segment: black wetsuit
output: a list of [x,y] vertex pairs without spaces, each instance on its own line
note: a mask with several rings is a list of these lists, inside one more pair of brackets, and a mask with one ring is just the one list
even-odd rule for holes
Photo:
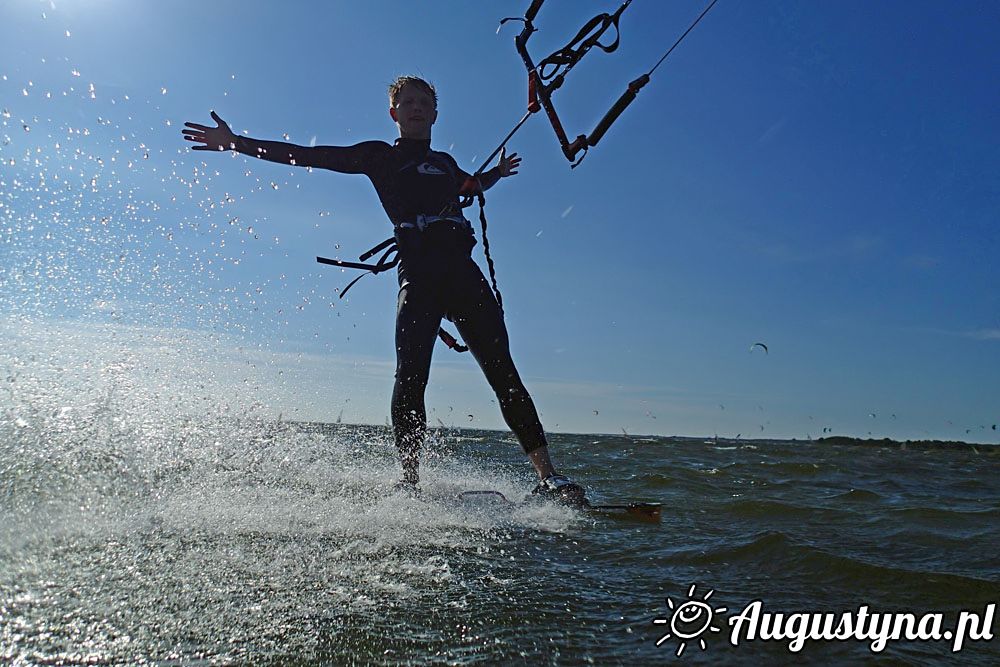
[[[476,242],[470,225],[459,215],[459,193],[469,177],[449,154],[430,150],[429,140],[399,139],[392,145],[375,140],[348,147],[304,147],[278,142],[265,142],[241,137],[237,141],[237,151],[272,161],[368,175],[389,218],[393,222],[400,260],[398,272],[400,286],[395,333],[397,363],[392,402],[392,417],[395,441],[401,455],[405,474],[415,479],[418,455],[427,428],[424,398],[434,343],[443,316],[454,322],[497,396],[505,420],[527,453],[547,445],[537,412],[513,364],[502,312],[494,295],[470,252]],[[438,220],[418,225],[425,217],[455,217],[458,221]]]

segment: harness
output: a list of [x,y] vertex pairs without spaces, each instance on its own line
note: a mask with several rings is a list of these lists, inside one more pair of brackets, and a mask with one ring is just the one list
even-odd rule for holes
[[[350,288],[366,275],[376,275],[396,267],[400,261],[397,241],[395,235],[381,242],[359,256],[359,262],[354,262],[319,256],[315,257],[318,263],[340,267],[362,270],[363,272],[352,280],[348,284],[339,294],[339,298],[343,298]],[[394,229],[414,229],[422,233],[432,224],[445,222],[456,223],[466,227],[471,234],[471,224],[462,215],[452,216],[441,215],[433,216],[420,214],[412,221],[405,221],[394,225]],[[448,347],[458,352],[467,352],[468,347],[460,344],[457,339],[443,328],[439,328],[438,336]],[[365,263],[379,252],[383,253],[375,263]]]

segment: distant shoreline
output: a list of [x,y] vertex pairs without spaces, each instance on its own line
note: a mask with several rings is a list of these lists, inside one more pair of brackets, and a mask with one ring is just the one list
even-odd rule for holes
[[[709,443],[732,445],[737,444],[753,444],[773,442],[818,444],[836,446],[851,446],[880,447],[903,450],[927,451],[932,450],[953,450],[996,453],[1000,451],[1000,445],[989,443],[975,443],[960,441],[922,440],[910,440],[900,441],[887,438],[861,438],[845,436],[827,436],[814,439],[786,438],[762,439],[695,436],[632,434],[626,434],[630,438],[656,438],[668,441],[701,441]],[[306,431],[334,431],[339,428],[361,428],[390,429],[387,425],[287,421]],[[455,425],[448,430],[507,433],[511,431],[499,429],[470,428]],[[590,433],[550,432],[551,435],[610,436],[620,436],[623,434],[607,433]]]
[[969,443],[962,441],[916,440],[896,441],[888,438],[878,439],[865,439],[842,436],[820,437],[813,442],[834,445],[874,446],[894,448],[904,450],[910,449],[922,451],[931,450],[951,450],[974,451],[979,452],[983,450],[992,452],[1000,451],[1000,447],[994,444]]

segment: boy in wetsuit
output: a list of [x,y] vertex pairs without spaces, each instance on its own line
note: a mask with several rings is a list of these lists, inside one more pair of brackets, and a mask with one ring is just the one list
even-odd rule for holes
[[532,493],[548,495],[573,503],[585,503],[583,488],[556,472],[548,453],[546,440],[536,409],[515,368],[511,355],[501,308],[470,252],[476,241],[470,224],[461,214],[458,196],[481,193],[505,177],[515,175],[521,158],[501,152],[498,165],[475,178],[461,169],[450,155],[430,149],[431,128],[437,118],[437,97],[433,86],[418,77],[400,77],[389,87],[390,115],[401,135],[392,145],[381,141],[367,141],[349,147],[326,146],[306,147],[288,143],[258,140],[236,135],[214,111],[210,113],[217,127],[185,122],[184,139],[202,144],[193,150],[235,151],[282,164],[322,168],[342,173],[365,174],[371,181],[393,226],[400,260],[398,267],[399,290],[395,336],[397,362],[391,412],[395,442],[404,474],[398,486],[414,488],[418,481],[419,452],[426,433],[425,393],[433,348],[442,317],[454,322],[497,396],[504,419],[518,439],[541,480]]

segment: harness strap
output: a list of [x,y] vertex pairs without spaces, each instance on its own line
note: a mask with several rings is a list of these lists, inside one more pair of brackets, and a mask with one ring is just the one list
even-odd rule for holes
[[450,204],[443,210],[441,215],[432,215],[418,214],[413,221],[407,221],[395,223],[395,229],[416,229],[420,231],[426,230],[430,225],[441,222],[448,222],[455,223],[471,231],[471,224],[461,214],[449,214],[453,207]]
[[468,351],[468,347],[460,344],[454,336],[453,336],[443,328],[439,328],[438,335],[441,340],[450,348],[460,353]]
[[395,237],[393,236],[388,238],[371,249],[359,256],[359,260],[363,262],[368,260],[372,256],[383,249],[387,248],[395,242]]
[[348,261],[317,256],[316,260],[320,263],[345,268],[359,269],[365,271],[350,282],[339,294],[342,299],[349,289],[362,278],[369,274],[375,275],[395,267],[400,261],[394,237],[391,237],[361,255],[359,259],[364,260],[368,259],[381,250],[386,249],[385,253],[381,256],[375,264]]
[[[369,274],[376,275],[397,266],[400,260],[398,253],[398,247],[395,241],[395,237],[390,237],[359,256],[360,262],[353,262],[319,256],[315,257],[318,263],[336,266],[343,268],[360,269],[365,272],[355,278],[339,293],[339,298],[343,298],[350,288],[361,279]],[[468,347],[463,345],[453,336],[442,327],[438,332],[439,338],[450,348],[460,353],[468,351]],[[386,250],[382,256],[373,264],[363,262],[382,250]]]

